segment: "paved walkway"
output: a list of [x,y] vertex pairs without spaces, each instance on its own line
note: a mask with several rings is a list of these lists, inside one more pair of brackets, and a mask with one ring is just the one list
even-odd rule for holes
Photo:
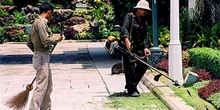
[[[108,101],[107,97],[111,94],[124,91],[125,80],[123,74],[115,75],[111,76],[111,67],[116,63],[121,61],[119,60],[114,60],[110,58],[110,57],[104,48],[104,42],[85,42],[65,41],[58,44],[54,51],[52,55],[51,61],[51,65],[53,76],[53,81],[54,87],[52,95],[52,103],[53,107],[52,110],[114,110],[111,108],[105,107],[103,104]],[[8,43],[0,44],[0,110],[12,110],[5,107],[4,102],[8,99],[20,92],[25,90],[26,84],[29,84],[35,76],[35,72],[32,66],[32,53],[27,47],[24,43],[20,44],[14,43],[15,44]],[[150,92],[141,82],[138,89],[142,92]],[[32,97],[33,89],[30,93],[29,97]],[[25,110],[28,110],[28,106],[27,106]]]

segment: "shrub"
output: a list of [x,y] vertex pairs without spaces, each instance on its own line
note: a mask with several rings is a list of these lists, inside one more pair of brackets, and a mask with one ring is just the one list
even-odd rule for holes
[[220,47],[219,42],[220,44],[219,40],[219,36],[218,38],[219,32],[219,28],[220,28],[218,24],[216,24],[212,27],[207,26],[209,25],[203,26],[199,25],[197,26],[201,28],[201,33],[197,33],[197,39],[193,46],[194,47],[198,46],[203,47],[207,47],[215,49],[215,48],[218,49],[219,49],[219,45]]
[[51,31],[54,33],[61,33],[61,26],[49,26],[51,27]]
[[219,78],[220,76],[220,67],[219,69],[220,63],[220,51],[218,50],[213,49],[209,48],[193,48],[188,51],[190,55],[190,61],[191,61],[193,66],[196,68],[204,68],[211,72],[212,76],[216,78]]
[[0,13],[1,17],[5,17],[9,15],[10,14],[6,11],[4,11],[1,7],[0,9]]
[[14,4],[13,0],[1,0],[1,4],[4,5],[14,5]]
[[206,86],[199,89],[198,93],[201,98],[205,99],[209,98],[212,94],[220,92],[220,79],[216,79],[218,80],[213,80],[207,85]]
[[12,37],[11,41],[16,42],[23,42],[27,41],[27,37],[23,35],[25,35],[25,33],[18,33],[13,37]]
[[194,68],[192,67],[186,67],[188,68],[183,68],[183,74],[187,74],[189,72],[194,70]]
[[168,63],[168,59],[164,58],[166,59],[162,59],[160,62],[159,61],[156,65],[157,68],[162,70],[166,72],[168,72],[168,67],[169,67]]
[[39,6],[43,3],[47,2],[51,3],[51,0],[39,0],[37,4],[37,6]]
[[160,27],[159,30],[159,36],[158,41],[159,39],[159,44],[165,46],[163,47],[167,47],[170,40],[170,32],[168,28],[169,27]]
[[28,22],[26,21],[28,21],[26,17],[25,16],[24,12],[20,12],[17,11],[13,12],[15,19],[14,24],[27,24]]
[[110,31],[110,35],[115,36],[113,37],[119,38],[120,36],[120,32],[116,31],[112,31],[111,33]]
[[5,38],[6,28],[5,27],[0,27],[0,44],[6,42],[8,40]]
[[79,17],[83,17],[87,15],[92,13],[92,11],[88,10],[79,10],[81,11],[76,10],[76,12],[75,10],[73,14],[75,14],[73,15]]
[[[166,72],[168,72],[169,65],[168,64],[168,59],[165,58],[163,59],[159,62],[157,63],[156,67]],[[183,68],[185,68],[189,67],[189,62],[191,61],[187,58],[183,58],[182,61]]]
[[70,39],[76,39],[78,38],[74,35],[78,32],[74,29],[72,28],[67,28],[64,32],[64,34],[67,40]]
[[75,34],[75,35],[78,40],[87,39],[91,39],[95,38],[94,34],[92,32],[88,32],[82,31],[84,32],[79,32]]
[[209,72],[205,69],[196,69],[192,71],[195,72],[197,74],[198,74],[200,80],[208,80],[213,76],[209,73],[211,72]]
[[189,67],[189,62],[191,61],[187,58],[183,58],[182,60],[182,64],[183,68],[185,68]]
[[201,81],[197,82],[194,84],[193,85],[193,89],[197,91],[199,89],[205,86],[210,83],[210,80],[205,80],[207,81]]
[[217,109],[219,110],[220,108],[220,93],[217,93],[212,95],[208,98],[208,102],[209,100],[216,108]]

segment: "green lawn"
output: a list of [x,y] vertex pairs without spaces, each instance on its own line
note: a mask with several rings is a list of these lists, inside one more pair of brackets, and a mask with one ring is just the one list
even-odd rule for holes
[[[196,110],[216,110],[216,109],[213,105],[206,101],[202,99],[198,96],[198,92],[196,88],[192,86],[186,87],[180,86],[182,87],[171,87],[171,88],[176,94],[178,96],[184,100],[187,104],[191,106]],[[168,81],[168,79],[164,77],[162,77],[161,76],[160,81],[166,84]],[[157,75],[159,73],[153,72],[152,73],[153,75]],[[197,83],[198,88],[200,88],[198,84]]]
[[216,110],[214,106],[208,102],[202,99],[198,96],[198,94],[197,90],[196,90],[192,87],[183,87],[179,88],[171,88],[176,94],[184,100],[187,104],[192,106],[192,107],[196,109],[194,110]]
[[104,104],[107,106],[113,108],[127,110],[169,110],[169,108],[160,100],[152,93],[143,93],[139,96],[141,97],[129,97],[126,93],[122,92],[123,93],[116,93],[110,96],[109,97],[110,102]]

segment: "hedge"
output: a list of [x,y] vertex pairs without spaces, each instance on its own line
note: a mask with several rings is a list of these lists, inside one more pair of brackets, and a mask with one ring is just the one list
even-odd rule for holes
[[213,49],[204,47],[202,48],[195,48],[189,49],[190,61],[195,68],[204,68],[208,70],[209,70],[213,77],[218,78],[220,78],[220,51],[218,50]]

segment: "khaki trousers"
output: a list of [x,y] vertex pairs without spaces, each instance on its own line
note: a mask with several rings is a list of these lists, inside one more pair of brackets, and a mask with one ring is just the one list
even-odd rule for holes
[[33,93],[33,97],[32,97],[30,105],[29,110],[46,110],[51,109],[51,101],[50,97],[52,90],[52,76],[50,66],[50,53],[37,53],[35,52],[32,59],[33,60],[33,64],[34,68],[36,71],[36,87]]

